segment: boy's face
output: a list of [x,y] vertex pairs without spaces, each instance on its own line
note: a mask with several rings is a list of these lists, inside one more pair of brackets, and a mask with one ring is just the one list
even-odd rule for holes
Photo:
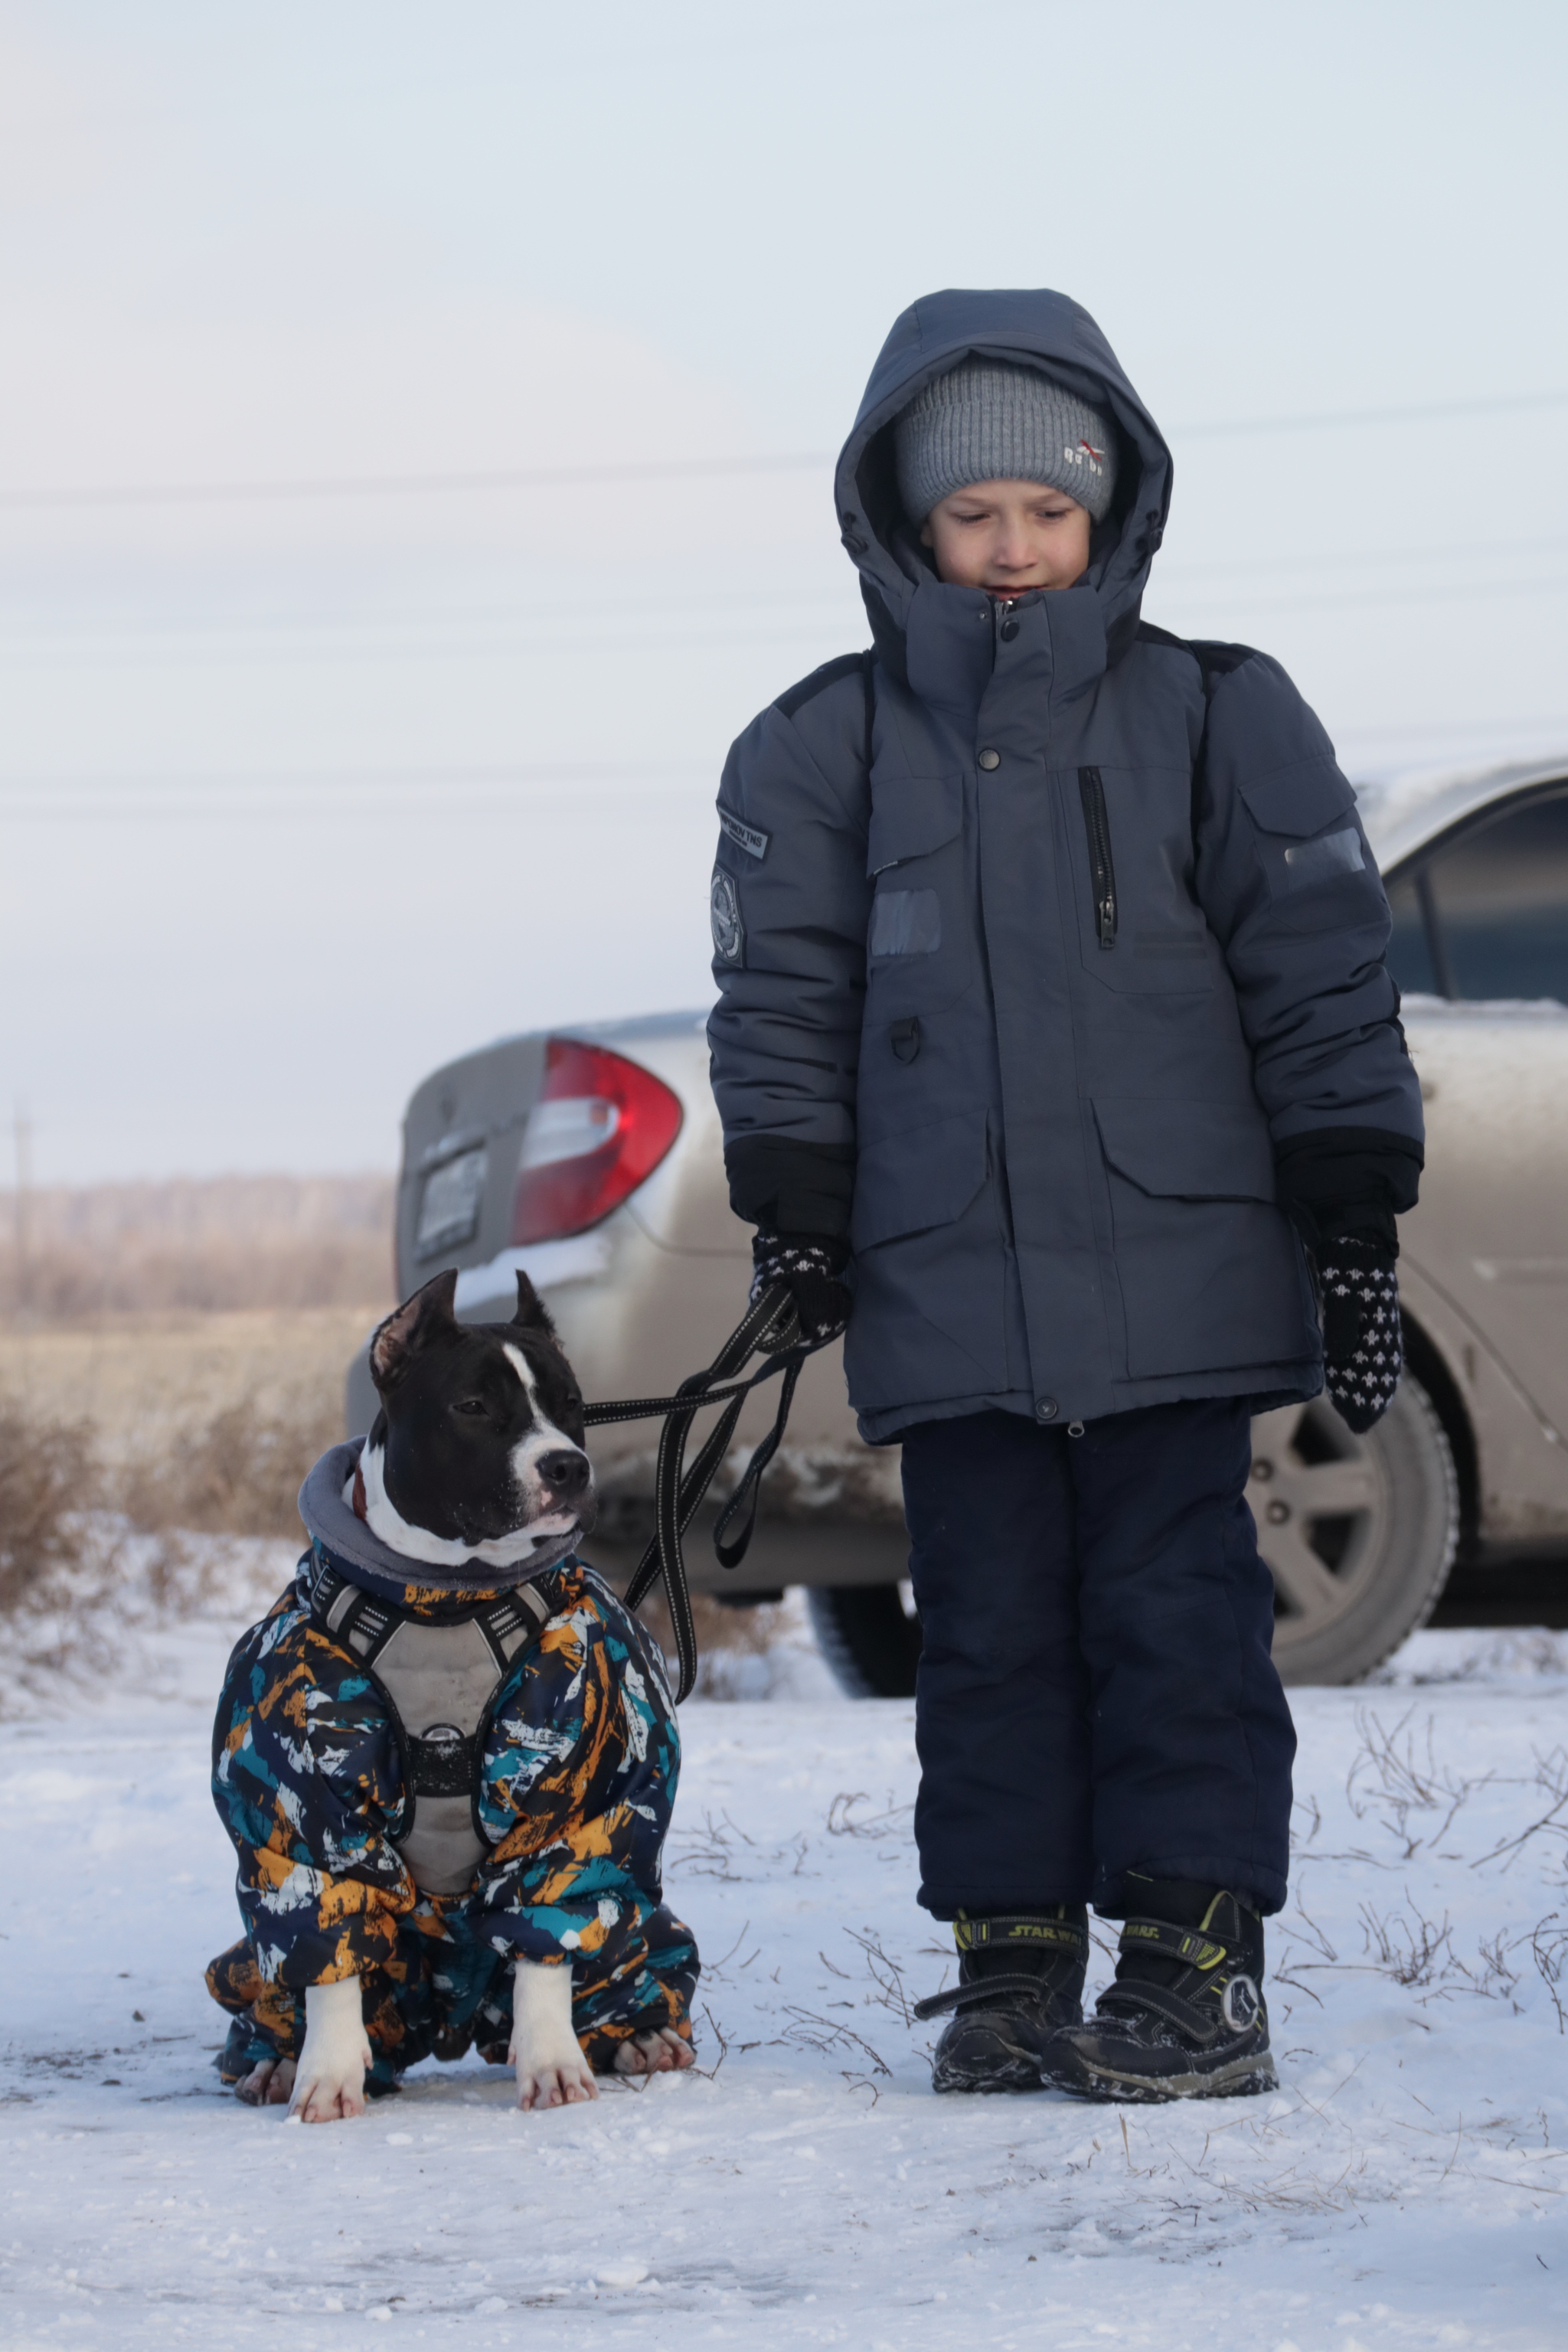
[[1068,589],[1082,575],[1089,562],[1090,523],[1089,513],[1064,491],[1023,480],[994,480],[969,486],[950,495],[934,508],[920,533],[922,543],[932,550],[939,577],[945,583],[983,590],[996,598],[1015,597],[1031,590]]

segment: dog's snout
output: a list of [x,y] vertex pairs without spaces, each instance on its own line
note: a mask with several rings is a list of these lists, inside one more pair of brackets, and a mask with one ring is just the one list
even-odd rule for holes
[[575,1448],[562,1448],[541,1456],[537,1465],[537,1472],[541,1481],[563,1501],[574,1501],[585,1494],[589,1484],[590,1472],[586,1456]]

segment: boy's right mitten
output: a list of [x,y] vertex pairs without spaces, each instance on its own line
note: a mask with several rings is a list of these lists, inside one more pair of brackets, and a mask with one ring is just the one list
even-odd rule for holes
[[1362,1238],[1341,1236],[1324,1244],[1319,1264],[1326,1384],[1330,1399],[1351,1431],[1361,1434],[1371,1429],[1393,1400],[1403,1369],[1400,1314],[1394,1254],[1380,1244]]
[[752,1238],[753,1275],[750,1296],[753,1304],[769,1285],[780,1281],[787,1286],[795,1307],[803,1339],[819,1346],[839,1335],[847,1324],[852,1297],[840,1278],[848,1261],[848,1245],[842,1238],[781,1234],[761,1227]]

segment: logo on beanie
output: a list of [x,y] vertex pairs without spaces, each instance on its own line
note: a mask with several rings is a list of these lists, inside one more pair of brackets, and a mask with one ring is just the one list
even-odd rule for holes
[[1103,462],[1106,453],[1104,449],[1097,448],[1086,440],[1080,440],[1077,446],[1064,446],[1063,457],[1068,464],[1087,466],[1091,472],[1098,474],[1103,472]]

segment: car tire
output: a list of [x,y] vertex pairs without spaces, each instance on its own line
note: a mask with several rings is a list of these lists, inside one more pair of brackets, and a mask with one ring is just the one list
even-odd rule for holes
[[1458,1486],[1447,1436],[1425,1389],[1406,1371],[1388,1412],[1364,1436],[1352,1433],[1324,1398],[1257,1417],[1253,1425],[1253,1460],[1248,1496],[1258,1525],[1258,1547],[1277,1585],[1274,1659],[1287,1685],[1343,1685],[1362,1680],[1429,1618],[1441,1594],[1455,1557],[1459,1528]]
[[807,1606],[818,1647],[846,1696],[855,1698],[906,1698],[913,1696],[921,1643],[920,1624],[904,1584],[807,1588]]
[[[1323,1398],[1259,1416],[1253,1423],[1253,1464],[1248,1496],[1258,1525],[1258,1547],[1277,1583],[1274,1658],[1286,1684],[1344,1685],[1363,1679],[1431,1617],[1455,1558],[1459,1525],[1458,1486],[1447,1437],[1426,1391],[1407,1371],[1391,1408],[1369,1433],[1354,1435]],[[808,1607],[819,1648],[843,1690],[851,1697],[913,1696],[921,1645],[920,1628],[904,1586],[871,1585],[808,1590]]]

